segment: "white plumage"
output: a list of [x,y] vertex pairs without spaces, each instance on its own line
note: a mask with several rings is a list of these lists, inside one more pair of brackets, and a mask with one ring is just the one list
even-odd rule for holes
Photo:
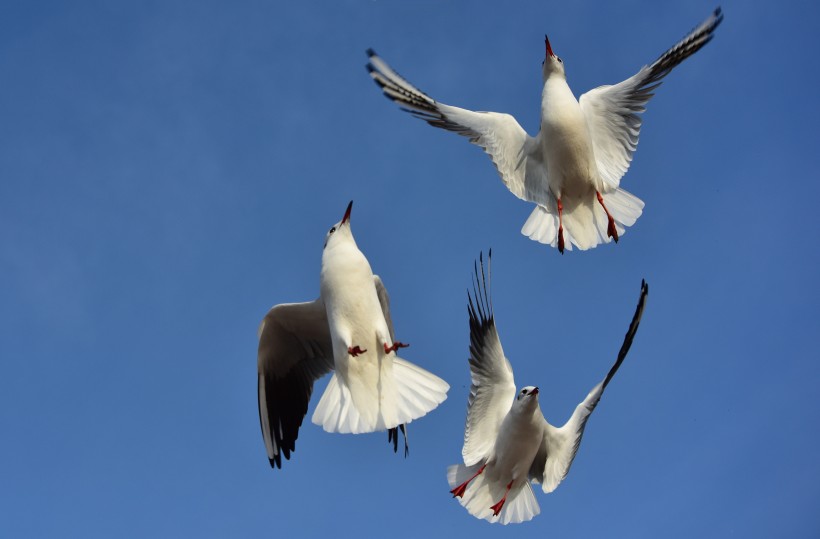
[[370,49],[368,71],[387,97],[396,102],[405,110],[435,126],[464,135],[488,153],[508,189],[519,198],[537,204],[521,232],[534,240],[556,247],[563,253],[564,248],[585,250],[618,238],[640,217],[644,205],[642,201],[619,187],[620,180],[628,169],[638,142],[641,124],[640,114],[665,76],[675,67],[710,41],[723,16],[719,7],[711,16],[653,63],[619,84],[595,88],[576,99],[568,85],[562,60],[552,52],[549,40],[545,38],[546,56],[543,65],[543,83],[540,133],[531,138],[511,115],[492,112],[476,112],[438,102],[405,80]]
[[476,266],[474,296],[469,300],[471,385],[462,453],[463,463],[449,466],[447,476],[451,492],[470,513],[478,518],[505,524],[530,520],[541,511],[530,482],[540,483],[544,492],[552,492],[566,476],[579,447],[587,420],[599,401],[605,388],[626,357],[639,325],[649,287],[643,281],[637,308],[615,363],[603,381],[593,388],[562,427],[554,427],[544,419],[538,401],[539,388],[531,386],[523,387],[517,394],[511,365],[504,354],[496,328],[482,259],[480,276]]
[[258,377],[259,410],[262,433],[271,466],[281,467],[281,455],[290,458],[310,398],[314,381],[331,370],[335,371],[315,410],[312,420],[329,432],[360,433],[388,430],[396,448],[398,437],[397,429],[429,412],[445,400],[449,385],[438,377],[396,356],[396,351],[405,345],[395,340],[387,292],[380,278],[372,273],[369,262],[357,247],[350,228],[351,201],[342,220],[331,228],[326,237],[322,260],[319,298],[313,302],[277,305],[268,312],[259,329]]

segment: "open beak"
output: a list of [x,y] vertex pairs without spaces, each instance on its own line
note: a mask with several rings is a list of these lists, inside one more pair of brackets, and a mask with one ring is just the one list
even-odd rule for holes
[[538,395],[539,391],[538,387],[536,387],[531,391],[530,395],[533,396]]
[[548,38],[546,34],[545,35],[545,39],[546,53],[549,57],[553,57],[555,56],[553,52]]
[[351,212],[353,201],[351,200],[347,208],[343,218],[341,222],[341,224],[345,224],[349,220]]

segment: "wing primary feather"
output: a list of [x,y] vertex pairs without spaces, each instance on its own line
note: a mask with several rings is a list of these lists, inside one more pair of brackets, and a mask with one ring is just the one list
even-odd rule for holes
[[642,279],[639,301],[629,327],[625,335],[624,340],[617,357],[617,360],[608,373],[603,383],[603,388],[605,389],[625,358],[631,346],[638,329],[643,312],[648,291],[648,284]]

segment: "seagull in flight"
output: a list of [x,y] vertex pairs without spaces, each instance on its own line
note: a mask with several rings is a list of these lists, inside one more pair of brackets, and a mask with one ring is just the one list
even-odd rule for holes
[[462,455],[464,463],[450,466],[447,475],[452,495],[475,517],[502,524],[518,523],[530,520],[541,511],[530,482],[540,483],[545,493],[552,492],[566,476],[578,450],[586,424],[606,388],[627,355],[639,325],[648,291],[647,283],[642,282],[638,305],[616,360],[604,379],[592,389],[563,426],[555,427],[546,421],[538,403],[539,387],[526,386],[517,391],[510,362],[504,355],[496,327],[482,258],[480,276],[476,265],[473,296],[469,298],[471,389],[469,397]]
[[520,232],[533,240],[556,247],[562,253],[575,247],[586,250],[619,238],[641,215],[644,204],[640,199],[619,187],[620,181],[627,170],[637,147],[642,121],[640,115],[667,73],[710,41],[723,18],[722,10],[718,7],[707,19],[651,64],[642,68],[633,76],[615,85],[598,86],[576,99],[567,82],[564,63],[553,51],[550,40],[545,36],[546,55],[542,64],[543,84],[539,133],[534,137],[529,136],[512,115],[493,112],[476,112],[438,102],[408,82],[371,49],[367,51],[369,57],[368,72],[387,97],[399,104],[402,109],[434,126],[466,136],[489,155],[506,187],[516,196],[537,205]]
[[364,433],[387,430],[389,441],[397,452],[399,429],[405,436],[405,457],[408,451],[406,424],[428,413],[445,400],[449,385],[438,377],[396,355],[398,350],[409,345],[395,340],[388,293],[379,276],[373,274],[370,264],[356,244],[350,227],[351,201],[341,221],[331,227],[325,238],[320,279],[320,298],[310,302],[275,305],[266,315],[259,326],[258,367],[258,407],[263,440],[271,467],[280,468],[282,454],[287,460],[294,450],[299,428],[306,413],[315,380],[334,370],[333,375],[315,410],[312,420],[327,432]]

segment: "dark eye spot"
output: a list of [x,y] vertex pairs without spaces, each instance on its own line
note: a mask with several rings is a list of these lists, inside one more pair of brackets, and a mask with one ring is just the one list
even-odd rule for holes
[[522,389],[522,394],[526,395],[528,392],[525,388],[523,391]]
[[336,231],[336,227],[334,226],[335,227],[331,227],[331,229],[329,231],[330,234],[334,233]]
[[557,60],[560,62],[558,63],[563,63],[561,58],[559,57],[557,57]]

